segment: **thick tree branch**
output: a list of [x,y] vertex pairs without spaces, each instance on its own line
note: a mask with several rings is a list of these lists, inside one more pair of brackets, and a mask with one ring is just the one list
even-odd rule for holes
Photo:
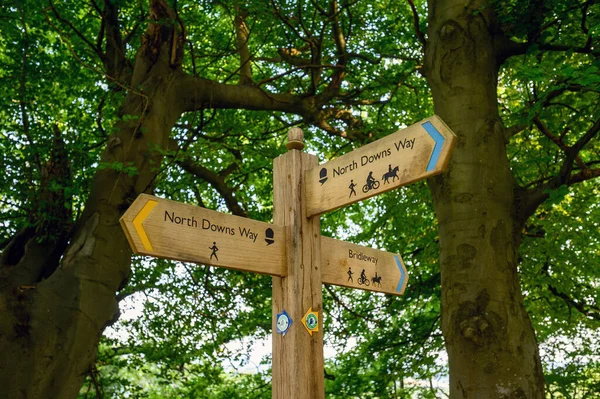
[[235,8],[236,14],[234,20],[234,26],[236,34],[236,45],[240,57],[239,80],[239,84],[244,85],[252,84],[251,55],[248,47],[249,31],[246,23],[246,19],[248,16],[248,12],[242,8],[239,4],[236,3]]
[[[202,78],[195,78],[182,72],[175,83],[179,94],[179,98],[182,102],[182,107],[186,112],[204,108],[239,109],[270,111],[279,111],[302,116],[305,122],[323,129],[330,134],[351,139],[369,139],[357,129],[361,124],[360,120],[352,116],[348,111],[338,108],[324,108],[318,105],[318,100],[310,96],[297,96],[290,94],[278,94],[270,93],[255,86],[228,85]],[[331,126],[327,121],[331,119],[337,119],[348,123],[349,127],[348,131],[341,131]]]
[[413,23],[414,29],[418,39],[422,46],[423,54],[424,54],[427,41],[424,34],[420,29],[420,20],[416,7],[414,3],[414,0],[407,0],[410,6],[412,12],[413,18]]
[[[591,161],[586,163],[584,168],[574,168],[569,181],[568,185],[591,179],[595,177],[594,175],[598,173],[596,168],[592,167],[600,164],[600,159],[595,161]],[[549,177],[543,178],[529,182],[524,188],[527,189],[538,187],[543,184],[548,182],[554,178],[553,176]],[[589,179],[584,177],[590,175]]]
[[559,291],[557,288],[550,284],[548,284],[548,288],[551,293],[565,302],[569,308],[573,307],[582,314],[588,317],[592,318],[596,320],[600,320],[600,309],[596,306],[587,304],[581,301],[577,300],[570,296],[564,293]]
[[598,134],[600,130],[600,118],[594,124],[575,144],[569,148],[569,150],[578,153],[582,150],[584,146],[588,144]]
[[[318,112],[314,117],[317,122],[315,125],[324,130],[331,135],[342,137],[349,139],[352,141],[357,140],[366,140],[370,139],[359,130],[363,124],[361,120],[355,117],[349,110],[335,107],[330,107]],[[329,119],[341,120],[345,122],[348,127],[344,130],[340,130],[333,127],[327,122]]]
[[125,55],[125,47],[122,39],[122,35],[120,25],[121,25],[118,17],[119,11],[118,5],[110,0],[104,0],[104,9],[102,15],[102,26],[106,40],[106,46],[105,55],[103,59],[106,76],[110,77],[109,82],[116,82],[122,84],[129,82],[127,68],[128,64]]
[[339,93],[343,81],[346,73],[346,65],[348,60],[348,56],[346,48],[346,39],[341,28],[338,17],[339,13],[337,0],[333,0],[330,4],[330,17],[332,20],[332,34],[336,47],[338,68],[333,70],[331,80],[323,94],[320,97],[318,101],[322,104],[328,103],[333,97]]
[[[536,125],[540,131],[558,145],[565,152],[565,157],[562,165],[557,175],[537,186],[530,189],[521,189],[517,190],[517,196],[520,200],[519,218],[522,224],[526,221],[545,200],[549,198],[550,192],[557,189],[563,185],[571,185],[598,177],[600,173],[598,169],[591,169],[579,159],[579,153],[591,140],[597,136],[600,130],[600,119],[596,120],[595,122],[588,130],[574,145],[569,147],[564,145],[562,140],[551,134],[538,118],[534,118],[534,123],[537,119]],[[574,175],[572,173],[575,161],[580,166],[580,172]]]
[[508,58],[515,56],[524,55],[533,45],[537,44],[539,49],[543,51],[558,52],[562,52],[571,51],[575,53],[586,54],[590,54],[596,57],[600,56],[600,49],[593,46],[592,40],[588,39],[585,45],[581,46],[561,44],[522,42],[516,42],[502,35],[495,36],[495,45],[498,57],[498,62],[500,65],[505,62]]
[[58,11],[53,4],[52,0],[48,0],[49,6],[57,20],[58,20],[63,24],[69,27],[69,29],[87,45],[91,49],[96,53],[100,60],[104,61],[105,56],[101,49],[93,43],[84,35],[68,20],[62,17]]
[[578,183],[600,177],[600,169],[596,168],[597,169],[587,168],[586,169],[581,171],[581,172],[574,174],[571,175],[568,182],[568,185],[572,185]]
[[[587,317],[594,318],[592,319],[600,320],[600,307],[596,305],[592,304],[588,304],[583,301],[576,299],[564,292],[561,292],[556,286],[551,283],[548,283],[547,286],[550,292],[555,296],[559,298],[565,302],[569,309],[574,308],[582,314]],[[550,278],[549,272],[550,264],[549,259],[546,259],[542,268],[541,272],[548,278]]]
[[224,84],[199,77],[195,78],[181,72],[175,83],[182,102],[183,111],[191,111],[203,108],[216,108],[229,109],[240,108],[250,110],[282,111],[296,113],[302,109],[302,98],[288,94],[272,94],[255,87]]
[[540,120],[538,116],[533,117],[533,121],[536,126],[540,132],[549,139],[555,144],[563,151],[567,151],[567,148],[562,141],[558,137],[554,136],[541,120]]
[[236,164],[232,165],[228,168],[220,173],[216,173],[194,161],[190,156],[184,156],[183,159],[177,162],[186,172],[190,173],[199,178],[208,182],[223,198],[229,210],[235,215],[244,217],[248,217],[247,213],[238,202],[235,197],[235,191],[228,186],[225,181],[225,177],[231,172],[230,168],[237,168]]

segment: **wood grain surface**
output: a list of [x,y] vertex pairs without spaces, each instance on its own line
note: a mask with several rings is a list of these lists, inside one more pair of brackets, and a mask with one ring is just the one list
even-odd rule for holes
[[134,253],[170,259],[280,276],[286,274],[285,263],[285,229],[279,226],[218,212],[149,195],[143,193],[134,202],[122,217],[120,221]]
[[[319,217],[307,219],[303,202],[306,196],[302,182],[305,171],[318,163],[316,157],[296,150],[291,150],[274,160],[274,223],[287,227],[287,265],[288,275],[284,277],[273,277],[273,300],[272,309],[273,329],[272,398],[277,399],[324,399],[323,317],[321,272],[320,227]],[[286,335],[276,333],[276,315],[284,310],[291,316],[293,323]],[[310,334],[301,321],[306,312],[311,308],[318,316],[318,330]]]
[[[456,137],[439,117],[433,116],[417,123],[316,167],[306,172],[307,216],[312,216],[333,210],[408,184],[443,172],[447,167]],[[444,138],[443,143],[436,148],[436,143],[430,132],[433,126],[433,135],[439,134]],[[375,185],[367,185],[367,179],[371,175]]]
[[321,237],[321,246],[322,278],[323,283],[397,295],[403,295],[409,278],[404,264],[400,255],[326,237]]

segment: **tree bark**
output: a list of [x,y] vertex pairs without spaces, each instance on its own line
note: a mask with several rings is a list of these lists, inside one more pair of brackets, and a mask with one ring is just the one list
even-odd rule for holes
[[486,1],[430,0],[428,38],[426,49],[425,72],[433,94],[436,113],[454,130],[458,138],[448,172],[434,179],[431,183],[439,227],[442,286],[442,329],[449,358],[450,380],[450,397],[458,398],[544,398],[544,380],[534,331],[524,307],[517,269],[517,255],[521,237],[515,191],[517,187],[510,170],[505,147],[504,128],[498,113],[497,97],[498,55],[494,46],[496,30],[493,12]]
[[[84,213],[74,227],[66,251],[63,243],[40,242],[30,228],[16,237],[3,254],[0,267],[0,308],[5,315],[0,319],[0,386],[6,398],[76,398],[87,373],[94,364],[99,340],[104,328],[118,317],[118,303],[115,295],[126,283],[130,270],[131,251],[119,223],[120,216],[139,193],[150,192],[163,155],[154,149],[167,148],[170,132],[184,108],[173,82],[180,71],[177,62],[181,56],[173,46],[178,40],[178,30],[172,26],[150,24],[136,60],[131,87],[121,109],[122,121],[117,124],[115,135],[111,137],[100,161],[101,168],[96,173]],[[170,11],[162,1],[156,0],[151,3],[155,19],[164,18]],[[49,276],[44,273],[50,266],[47,260],[58,249],[63,257]]]

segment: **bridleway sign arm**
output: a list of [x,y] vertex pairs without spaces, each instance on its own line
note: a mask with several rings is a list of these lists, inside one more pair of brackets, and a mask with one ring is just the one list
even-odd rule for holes
[[323,283],[397,295],[403,295],[408,281],[408,273],[400,255],[326,237],[321,237],[321,255],[322,279]]

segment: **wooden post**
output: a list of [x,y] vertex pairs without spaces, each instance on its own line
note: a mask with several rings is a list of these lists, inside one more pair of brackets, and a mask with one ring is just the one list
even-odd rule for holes
[[[287,273],[286,277],[273,277],[273,313],[272,394],[273,399],[317,399],[324,398],[324,361],[323,357],[322,298],[320,221],[318,216],[310,219],[306,217],[305,201],[304,172],[318,165],[317,157],[300,151],[304,147],[302,129],[292,128],[288,133],[288,152],[275,159],[273,168],[274,204],[274,224],[286,227],[286,247]],[[277,332],[276,317],[284,311],[292,318],[292,324],[285,334]],[[318,327],[310,333],[301,320],[311,308],[318,315]]]

